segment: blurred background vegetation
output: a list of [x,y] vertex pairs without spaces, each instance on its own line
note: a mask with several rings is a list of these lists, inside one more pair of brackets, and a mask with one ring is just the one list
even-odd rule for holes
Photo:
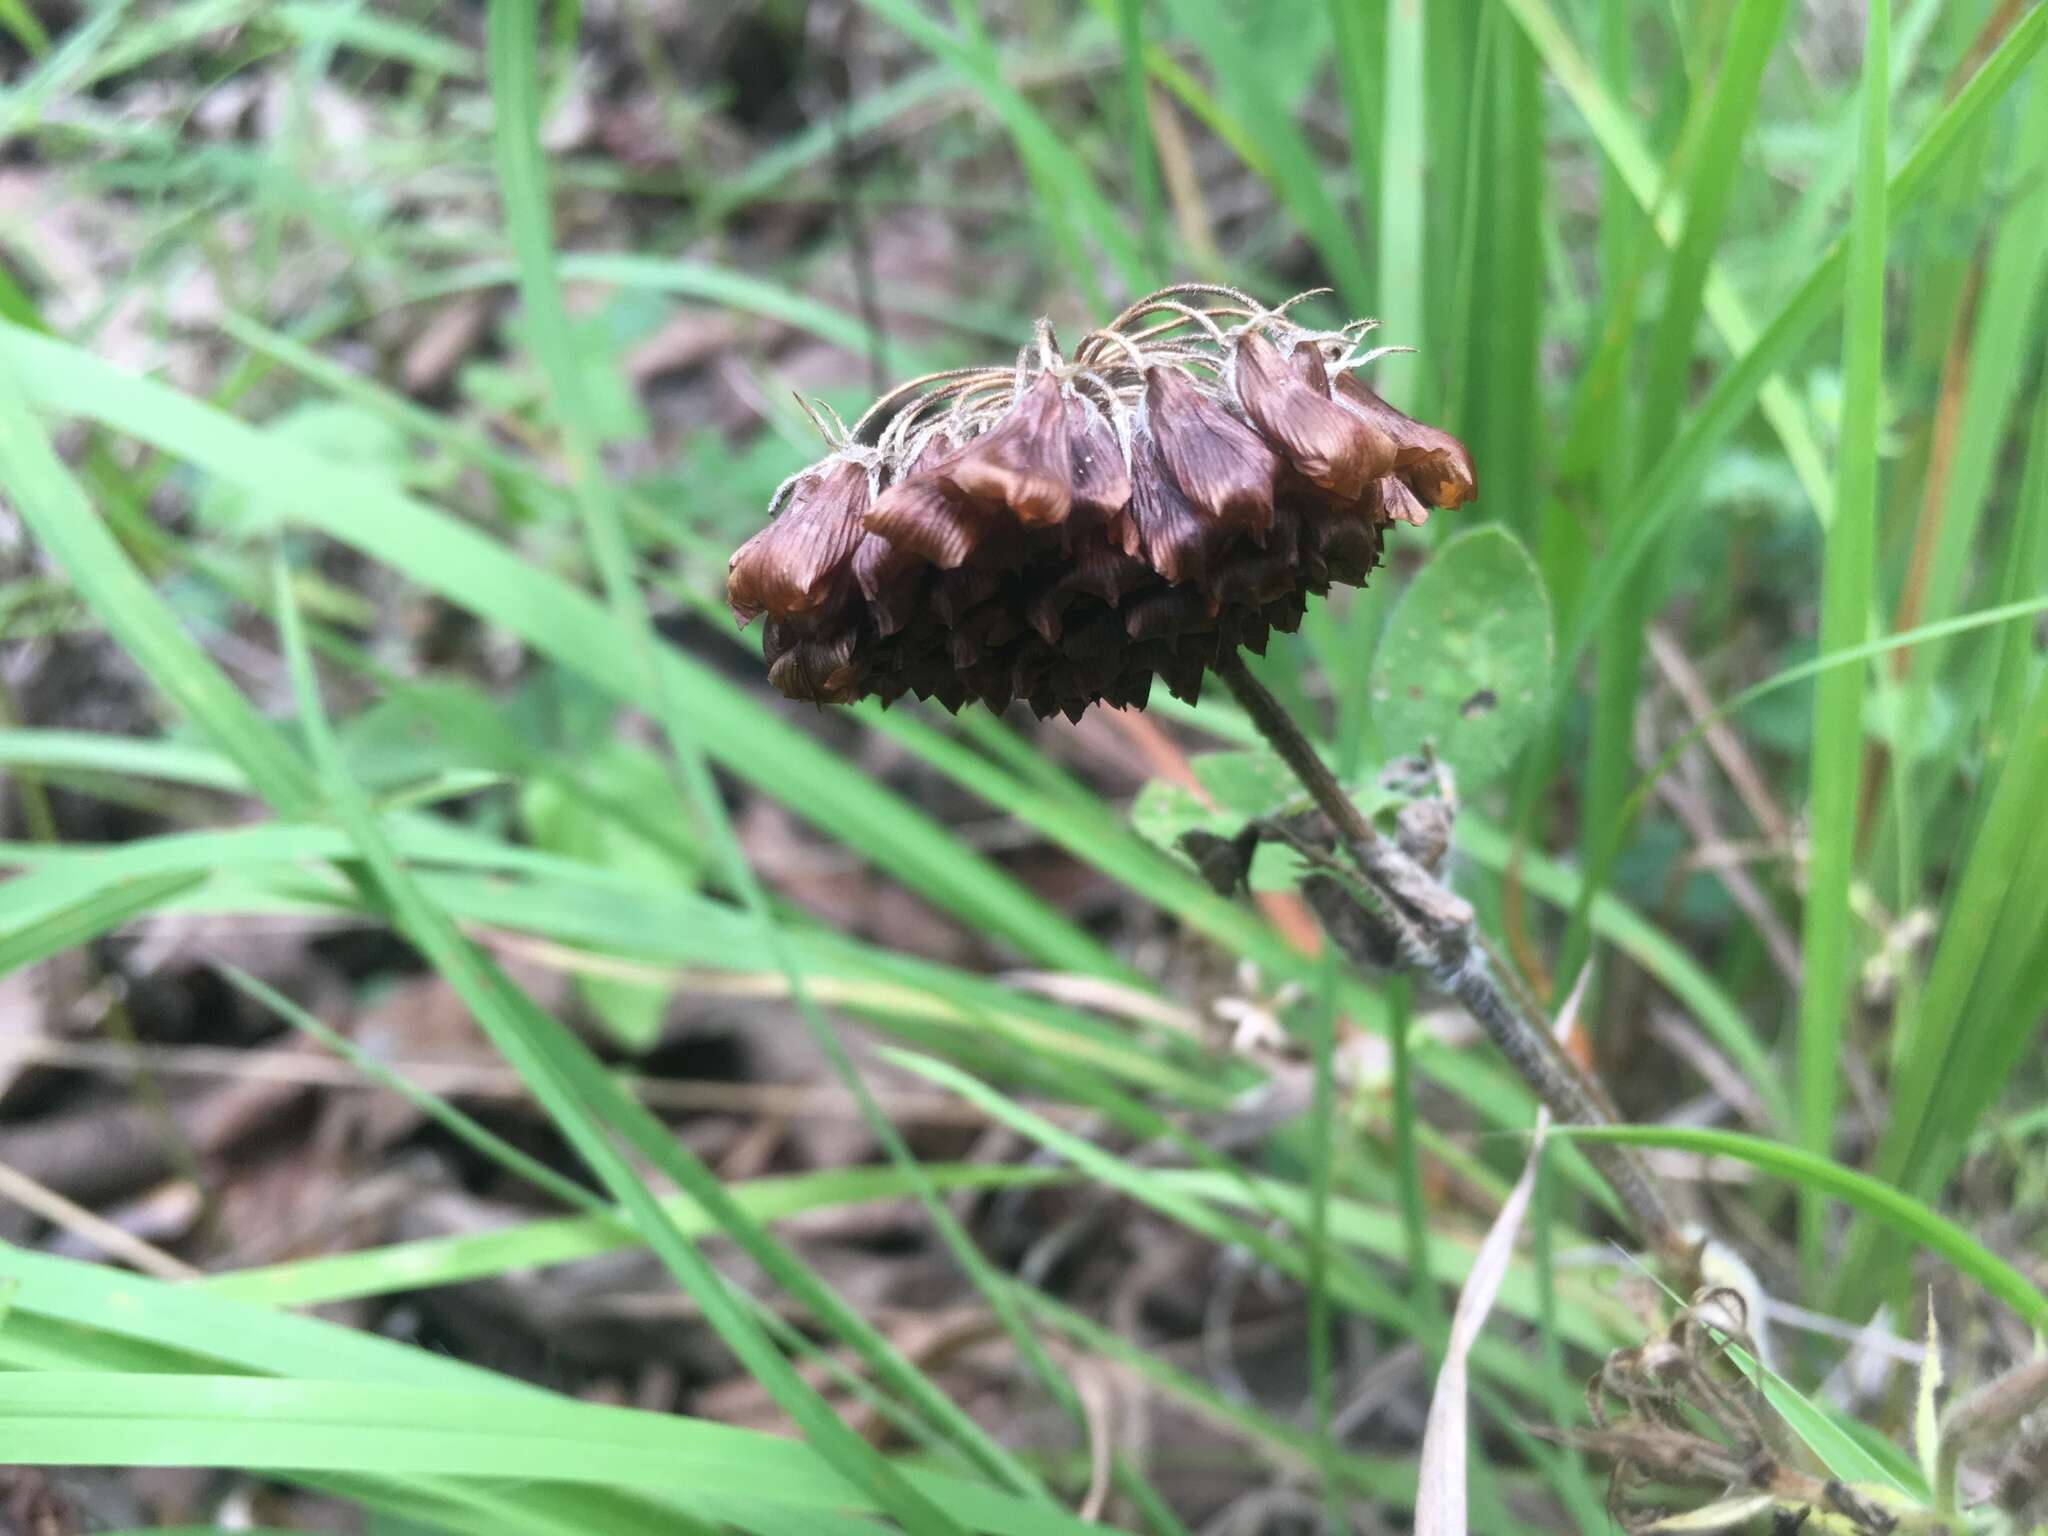
[[[1195,277],[1382,323],[1381,392],[1472,446],[1481,500],[1399,536],[1373,589],[1323,603],[1258,668],[1360,785],[1421,742],[1390,696],[1468,643],[1488,590],[1393,613],[1440,542],[1491,523],[1534,557],[1498,604],[1547,603],[1551,635],[1515,739],[1464,771],[1455,882],[1535,994],[1556,1006],[1584,971],[1580,1040],[1693,1214],[1754,1268],[1786,1414],[1817,1469],[1931,1499],[1910,1431],[1930,1319],[1958,1390],[2028,1359],[2047,1310],[2048,700],[2042,657],[2048,595],[2048,9],[2019,0],[950,0],[494,0],[0,0],[0,1203],[0,1517],[37,1532],[186,1526],[519,1532],[1049,1532],[1082,1527],[1235,1534],[1411,1528],[1418,1445],[1459,1282],[1527,1154],[1530,1098],[1457,1014],[1403,984],[1335,974],[1285,891],[1227,903],[1128,816],[1151,780],[1224,800],[1246,724],[1223,699],[1062,722],[786,705],[722,608],[725,556],[819,444],[793,393],[854,413],[893,378],[1012,355],[1040,313],[1073,337],[1159,282]],[[1596,1364],[1670,1316],[1581,1157],[1554,1142],[1471,1380],[1473,1530],[1604,1530],[1605,1462],[1559,1442]],[[2025,1512],[2045,1443],[2025,1419],[1968,1466],[1963,1493]]]

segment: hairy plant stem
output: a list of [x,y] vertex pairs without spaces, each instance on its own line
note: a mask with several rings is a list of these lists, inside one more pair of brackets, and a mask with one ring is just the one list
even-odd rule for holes
[[[1603,1126],[1619,1122],[1608,1095],[1555,1040],[1542,1020],[1516,1005],[1493,972],[1472,910],[1397,845],[1376,833],[1293,718],[1233,650],[1214,669],[1264,737],[1305,788],[1365,883],[1375,909],[1371,914],[1403,965],[1425,977],[1466,1009],[1559,1122]],[[1685,1239],[1665,1191],[1633,1148],[1587,1142],[1582,1150],[1614,1191],[1643,1242],[1677,1278],[1691,1282],[1697,1274],[1697,1247]],[[1373,963],[1350,925],[1330,923],[1322,902],[1314,902],[1333,940],[1356,965]]]

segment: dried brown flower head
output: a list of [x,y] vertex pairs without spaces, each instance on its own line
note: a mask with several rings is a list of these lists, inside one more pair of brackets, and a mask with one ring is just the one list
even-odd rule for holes
[[1012,368],[963,369],[915,380],[884,396],[851,428],[824,426],[833,451],[778,490],[769,523],[731,557],[727,596],[742,625],[764,614],[770,678],[789,697],[825,703],[914,695],[956,710],[970,700],[1076,717],[1094,701],[1142,707],[1156,675],[1180,698],[1196,699],[1203,675],[1227,649],[1264,650],[1271,631],[1296,629],[1308,599],[1336,583],[1361,585],[1379,561],[1384,528],[1472,500],[1477,488],[1469,455],[1455,437],[1403,415],[1347,371],[1381,354],[1363,347],[1372,322],[1316,332],[1257,302],[1228,288],[1186,284],[1149,295],[1063,356],[1046,322]]

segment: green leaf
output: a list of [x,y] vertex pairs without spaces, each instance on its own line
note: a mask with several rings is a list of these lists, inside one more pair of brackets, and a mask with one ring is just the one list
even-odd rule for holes
[[1380,745],[1389,755],[1413,752],[1429,742],[1457,774],[1460,787],[1467,792],[1504,774],[1527,735],[1540,723],[1548,696],[1554,647],[1549,600],[1535,563],[1511,533],[1490,525],[1463,533],[1444,545],[1398,601],[1374,660],[1371,690]]
[[[1200,754],[1188,762],[1197,786],[1162,779],[1147,782],[1133,803],[1130,815],[1135,832],[1176,857],[1187,857],[1180,840],[1190,831],[1231,838],[1253,820],[1269,817],[1307,800],[1299,782],[1277,756],[1263,749]],[[1274,843],[1262,843],[1254,856],[1248,883],[1254,891],[1294,889],[1300,882],[1303,861],[1291,850]],[[1398,798],[1375,787],[1352,793],[1369,818]]]
[[[1191,831],[1229,838],[1249,822],[1272,814],[1303,795],[1299,783],[1276,755],[1258,750],[1209,753],[1192,758],[1189,765],[1198,787],[1162,779],[1148,781],[1132,805],[1131,818],[1133,830],[1171,855],[1186,857],[1179,841]],[[1299,860],[1287,849],[1261,845],[1253,862],[1253,889],[1283,889],[1298,881]]]

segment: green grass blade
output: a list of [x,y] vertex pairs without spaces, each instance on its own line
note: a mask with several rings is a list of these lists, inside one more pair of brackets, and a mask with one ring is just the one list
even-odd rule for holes
[[258,714],[185,631],[91,507],[76,480],[59,459],[30,404],[16,360],[0,354],[0,484],[42,547],[65,573],[114,639],[160,690],[242,768],[272,801],[288,811],[303,808],[311,798],[311,781],[277,730]]
[[[1671,448],[1644,473],[1630,499],[1639,510],[1619,544],[1603,552],[1560,647],[1560,675],[1569,675],[1600,621],[1652,551],[1679,535],[1672,527],[1715,448],[1727,438],[1773,377],[1823,325],[1842,286],[1847,263],[1846,244],[1836,243],[1729,369],[1716,380]],[[1887,223],[1896,223],[1946,168],[1962,142],[1987,121],[1993,110],[2048,44],[2048,10],[2036,8],[2016,23],[2006,38],[1941,112],[1892,177],[1885,200]]]
[[1972,1279],[2034,1329],[2048,1328],[2048,1298],[2026,1276],[1990,1251],[1970,1233],[1891,1184],[1790,1145],[1735,1132],[1657,1126],[1559,1127],[1555,1133],[1575,1139],[1600,1140],[1671,1149],[1710,1157],[1728,1157],[1795,1184],[1815,1196],[1840,1201],[1943,1260]]
[[[296,487],[293,510],[300,519],[496,624],[608,691],[638,702],[617,664],[619,647],[629,643],[598,603],[465,525],[374,475],[335,463],[249,426],[157,383],[127,374],[75,348],[9,327],[0,329],[0,359],[11,359],[41,405],[93,418],[176,455],[231,483],[259,491],[285,483]],[[695,659],[664,646],[658,660],[677,709],[691,718],[712,756],[946,909],[961,911],[1047,965],[1134,978],[1097,943],[919,813],[864,777],[846,775],[840,758]]]
[[[1834,517],[1826,533],[1819,642],[1823,652],[1847,649],[1868,633],[1874,619],[1878,416],[1883,379],[1889,16],[1889,0],[1872,0],[1868,15],[1862,84],[1862,137],[1849,236],[1843,348],[1844,387]],[[1857,815],[1862,781],[1864,669],[1846,666],[1824,674],[1816,684],[1809,770],[1809,863],[1802,932],[1803,981],[1797,1028],[1797,1136],[1805,1151],[1823,1157],[1832,1145],[1844,1030],[1854,961],[1850,887],[1856,864]],[[1826,1208],[1815,1197],[1801,1203],[1801,1252],[1808,1281],[1820,1278]]]
[[[1385,313],[1399,318],[1404,344],[1431,349],[1439,339],[1429,330],[1432,296],[1426,287],[1425,243],[1431,235],[1425,198],[1428,147],[1432,143],[1425,120],[1424,7],[1398,0],[1385,6],[1380,179],[1376,206],[1369,203],[1375,217],[1379,291],[1373,303]],[[1421,357],[1432,355],[1426,350],[1420,354],[1393,353],[1378,364],[1378,377],[1387,396],[1421,410]]]
[[1372,302],[1369,273],[1355,234],[1328,193],[1320,161],[1273,83],[1273,69],[1258,40],[1247,36],[1241,21],[1216,0],[1164,0],[1165,6],[1208,64],[1222,109],[1240,122],[1259,148],[1260,175],[1269,183],[1279,204],[1310,241],[1346,304],[1355,308]]
[[[233,1466],[274,1470],[403,1473],[584,1482],[695,1492],[729,1501],[784,1506],[792,1512],[880,1508],[869,1489],[842,1476],[809,1447],[767,1434],[693,1419],[553,1398],[349,1382],[263,1380],[240,1377],[57,1372],[0,1376],[0,1416],[10,1447],[31,1464]],[[923,1502],[953,1509],[969,1527],[998,1536],[1049,1536],[1100,1529],[1057,1510],[1039,1508],[942,1474],[908,1468],[902,1475]]]
[[568,1140],[702,1309],[709,1324],[835,1469],[915,1532],[954,1533],[960,1526],[905,1483],[864,1441],[852,1434],[770,1341],[687,1235],[678,1229],[614,1145],[576,1078],[603,1074],[566,1032],[549,1025],[484,955],[465,940],[407,873],[363,793],[348,776],[321,706],[286,568],[279,560],[275,587],[282,636],[307,734],[338,815],[401,927],[461,997],[492,1042],[530,1084]]

